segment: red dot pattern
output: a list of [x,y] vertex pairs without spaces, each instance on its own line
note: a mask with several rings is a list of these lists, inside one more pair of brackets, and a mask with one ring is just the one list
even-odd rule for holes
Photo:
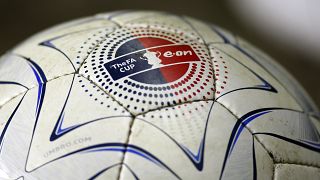
[[[131,110],[136,110],[138,107],[142,109],[148,109],[148,106],[160,106],[181,103],[188,101],[192,101],[196,99],[200,99],[204,100],[213,99],[215,91],[214,84],[214,67],[206,45],[201,43],[200,42],[201,38],[194,38],[198,35],[192,32],[184,32],[179,29],[175,29],[168,26],[152,25],[148,26],[136,25],[128,27],[123,27],[108,35],[105,41],[104,41],[88,56],[92,57],[92,63],[86,63],[86,74],[90,79],[103,87],[120,102],[124,103],[127,108]],[[176,44],[185,44],[190,45],[199,58],[200,62],[194,62],[189,64],[189,68],[185,74],[179,79],[173,82],[162,85],[150,85],[135,81],[127,77],[117,81],[113,82],[108,73],[104,70],[102,65],[106,62],[111,60],[115,57],[116,49],[126,42],[141,37],[163,38]],[[132,103],[136,104],[133,107]]]
[[214,68],[215,78],[215,88],[216,97],[222,94],[222,93],[226,88],[228,80],[228,74],[229,76],[228,68],[227,64],[223,57],[224,56],[221,56],[219,51],[213,48],[210,48],[212,55],[211,56]]

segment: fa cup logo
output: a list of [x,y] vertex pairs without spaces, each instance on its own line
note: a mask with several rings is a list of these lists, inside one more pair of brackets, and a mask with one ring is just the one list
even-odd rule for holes
[[161,54],[158,50],[157,52],[146,51],[146,53],[144,53],[142,57],[139,57],[142,59],[147,61],[150,66],[151,64],[152,68],[156,68],[161,66],[162,65],[161,60],[159,57],[161,56]]

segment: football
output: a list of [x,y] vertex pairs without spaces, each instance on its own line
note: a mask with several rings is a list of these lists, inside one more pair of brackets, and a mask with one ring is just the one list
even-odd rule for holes
[[42,179],[46,180],[57,179],[63,180],[76,179],[266,179],[320,179],[320,123],[319,110],[305,91],[293,77],[270,57],[239,37],[217,26],[189,17],[162,12],[146,11],[119,11],[92,16],[72,21],[50,28],[31,37],[3,55],[0,59],[0,179]]

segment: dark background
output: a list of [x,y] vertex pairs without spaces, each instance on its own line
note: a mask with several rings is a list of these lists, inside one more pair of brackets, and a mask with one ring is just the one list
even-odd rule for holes
[[157,10],[192,16],[199,19],[211,22],[241,36],[271,56],[284,66],[288,71],[294,75],[320,107],[320,64],[313,60],[306,54],[292,50],[288,47],[276,45],[272,40],[267,40],[249,26],[241,22],[240,18],[237,17],[235,12],[230,7],[229,1],[199,0],[186,1],[176,0],[146,0],[142,1],[134,0],[118,0],[114,1],[108,0],[88,0],[84,1],[78,0],[54,0],[50,1],[40,0],[27,1],[17,0],[0,0],[0,55],[31,35],[39,31],[59,23],[81,17],[109,11],[128,9],[147,10]]

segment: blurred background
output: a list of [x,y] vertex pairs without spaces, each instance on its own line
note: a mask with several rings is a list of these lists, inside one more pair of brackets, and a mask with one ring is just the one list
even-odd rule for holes
[[154,10],[166,11],[190,16],[213,23],[226,29],[244,38],[268,54],[285,67],[305,88],[320,107],[320,8],[320,0],[314,0],[232,0],[223,1],[207,0],[113,0],[56,0],[52,1],[38,0],[20,1],[22,0],[0,0],[0,54],[2,54],[32,34],[59,23],[81,17],[103,12],[125,9]]

